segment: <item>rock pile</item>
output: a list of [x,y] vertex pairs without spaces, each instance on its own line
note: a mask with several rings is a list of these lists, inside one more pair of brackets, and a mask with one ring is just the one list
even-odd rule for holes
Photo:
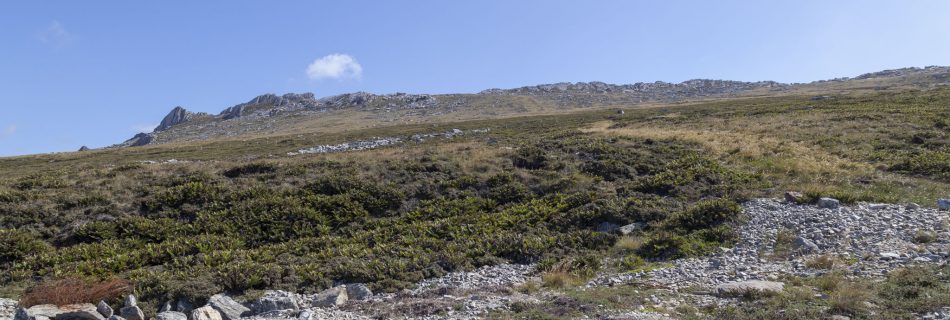
[[467,134],[480,134],[490,132],[487,127],[482,129],[474,129],[466,131],[458,129],[454,129],[441,133],[433,133],[417,134],[407,137],[377,137],[372,139],[355,141],[332,145],[320,145],[313,147],[299,150],[295,152],[290,152],[286,155],[293,156],[303,154],[317,154],[365,150],[394,145],[402,143],[407,140],[418,142],[422,142],[431,139],[441,137],[450,139]]
[[[646,281],[675,290],[692,286],[708,287],[730,282],[774,279],[783,274],[813,276],[825,271],[809,267],[807,262],[823,255],[854,262],[837,266],[854,275],[879,279],[892,269],[918,263],[945,263],[950,256],[950,224],[948,214],[944,211],[889,204],[865,204],[835,207],[828,202],[822,207],[781,202],[773,199],[759,199],[745,203],[743,207],[750,220],[738,229],[741,240],[734,248],[722,248],[721,252],[707,257],[676,260],[671,267],[645,272],[615,275],[605,274],[591,281],[588,286],[612,285],[637,281]],[[776,256],[777,235],[780,231],[792,235],[789,256]],[[924,241],[919,240],[921,233],[933,236]]]

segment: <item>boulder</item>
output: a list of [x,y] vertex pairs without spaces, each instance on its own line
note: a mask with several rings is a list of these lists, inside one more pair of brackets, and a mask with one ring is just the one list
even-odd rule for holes
[[259,314],[276,311],[289,310],[293,310],[295,311],[300,309],[300,299],[296,294],[283,291],[267,291],[264,295],[257,299],[253,304],[255,312]]
[[155,320],[188,320],[186,315],[183,313],[175,311],[164,311],[166,312],[161,312],[156,315]]
[[818,207],[821,208],[832,209],[836,209],[840,207],[840,201],[836,199],[824,197],[819,199],[818,203]]
[[25,311],[30,318],[41,319],[39,318],[58,319],[70,319],[93,320],[105,320],[106,318],[99,313],[95,305],[87,303],[82,304],[74,304],[61,306],[49,305],[39,305],[31,307]]
[[800,192],[793,191],[789,191],[784,194],[784,196],[785,200],[790,203],[794,203],[796,204],[804,202],[805,195]]
[[716,294],[719,296],[731,296],[742,295],[750,293],[771,294],[781,293],[784,289],[784,283],[779,282],[756,280],[751,280],[749,281],[731,282],[718,285],[715,289]]
[[184,122],[188,120],[190,115],[189,112],[180,106],[176,106],[171,112],[169,112],[166,116],[161,122],[154,130],[156,132],[165,130],[171,127]]
[[110,317],[109,316],[108,320],[127,320],[123,318],[121,318],[123,317],[116,315],[114,315]]
[[200,308],[194,309],[191,313],[190,320],[223,320],[221,314],[216,310],[210,306],[205,306]]
[[319,307],[323,308],[336,306],[340,306],[346,303],[348,299],[347,290],[342,286],[332,288],[328,289],[314,296],[312,304],[313,307]]
[[358,283],[354,284],[350,284],[346,285],[347,298],[360,301],[361,300],[365,300],[372,296],[373,292],[365,284]]
[[909,203],[905,205],[905,209],[910,210],[916,210],[920,208],[920,205],[916,203]]
[[97,306],[97,310],[102,316],[107,318],[111,317],[114,313],[114,311],[106,302],[101,300],[98,304]]
[[619,228],[620,233],[624,235],[627,235],[640,230],[644,229],[647,225],[644,223],[632,223],[623,226]]
[[819,247],[815,243],[810,240],[800,236],[797,236],[792,243],[793,248],[796,252],[804,254],[815,253],[819,251]]
[[941,210],[950,210],[950,199],[938,199],[937,202],[937,207]]
[[85,146],[81,146],[78,151],[81,152],[92,150],[89,147]]
[[146,320],[143,312],[136,304],[131,306],[126,306],[120,309],[119,315],[123,318],[127,320]]
[[218,294],[210,297],[207,305],[210,306],[219,312],[221,316],[224,320],[238,320],[244,316],[250,315],[251,310],[225,294]]

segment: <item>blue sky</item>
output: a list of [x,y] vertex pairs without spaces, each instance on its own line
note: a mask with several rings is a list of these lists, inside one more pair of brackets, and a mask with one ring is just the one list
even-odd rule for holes
[[950,65],[950,1],[521,1],[23,1],[0,2],[0,156],[75,150],[82,146],[99,147],[117,143],[155,124],[174,106],[214,113],[263,93],[314,92],[318,97],[354,91],[429,93],[467,92],[564,81],[600,81],[620,83],[661,80],[675,82],[696,78],[805,82],[906,66]]

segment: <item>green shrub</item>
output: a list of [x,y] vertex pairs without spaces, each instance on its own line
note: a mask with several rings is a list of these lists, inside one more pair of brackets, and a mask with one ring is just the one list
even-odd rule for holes
[[22,260],[30,256],[42,254],[51,250],[52,248],[49,244],[37,238],[32,234],[25,231],[13,229],[0,229],[0,266],[5,264]]
[[704,229],[714,227],[724,223],[736,220],[741,212],[741,207],[733,201],[728,199],[711,199],[697,202],[685,210],[675,215],[667,224],[668,228],[680,228],[689,231]]
[[513,165],[519,168],[534,170],[544,168],[548,162],[547,156],[544,149],[534,146],[524,146],[519,148],[512,157]]
[[275,173],[277,170],[277,166],[273,164],[267,163],[252,163],[250,164],[242,165],[225,170],[222,174],[226,177],[231,178],[235,178],[246,175],[265,174]]
[[950,152],[944,151],[937,151],[924,150],[915,153],[905,158],[901,161],[891,166],[889,170],[893,171],[936,178],[943,181],[950,181]]

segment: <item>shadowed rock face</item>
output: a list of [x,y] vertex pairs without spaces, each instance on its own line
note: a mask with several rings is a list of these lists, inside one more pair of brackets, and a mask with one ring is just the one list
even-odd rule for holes
[[167,115],[155,129],[156,132],[165,130],[173,126],[187,121],[189,117],[189,112],[185,109],[179,106],[177,106]]

